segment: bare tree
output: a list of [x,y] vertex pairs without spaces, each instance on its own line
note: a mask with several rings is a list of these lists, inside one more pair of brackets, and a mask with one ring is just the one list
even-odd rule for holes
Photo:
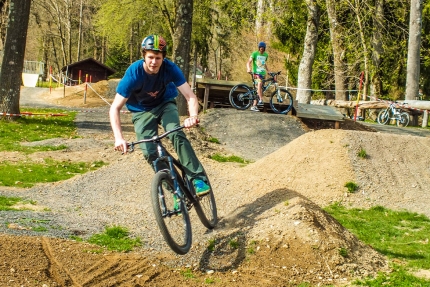
[[381,94],[382,84],[381,76],[382,78],[380,66],[382,55],[384,51],[382,43],[382,33],[384,25],[384,0],[375,0],[375,13],[373,13],[373,23],[374,27],[371,41],[372,49],[372,59],[374,70],[373,74],[371,87],[372,89],[371,93],[378,98]]
[[19,101],[22,73],[23,67],[28,25],[30,13],[31,0],[11,0],[9,10],[9,18],[4,47],[4,55],[0,71],[0,111],[13,114],[20,114]]
[[[176,64],[180,67],[184,74],[186,79],[189,77],[190,65],[191,38],[192,26],[193,4],[193,0],[178,0],[176,8],[176,14],[174,26],[173,41],[173,59]],[[178,110],[180,115],[187,115],[187,106],[185,98],[181,95],[177,99]]]
[[326,0],[327,11],[330,29],[330,35],[333,52],[334,61],[334,65],[335,91],[335,100],[346,100],[346,66],[344,62],[345,53],[345,49],[343,39],[343,28],[341,24],[338,20],[336,12],[336,6],[337,2],[334,0]]
[[312,67],[314,62],[316,51],[318,39],[318,30],[320,18],[321,10],[316,0],[306,0],[307,9],[308,11],[307,28],[304,43],[304,50],[299,67],[298,76],[298,89],[296,98],[299,103],[310,103],[311,99],[312,73]]
[[407,60],[407,70],[406,87],[406,91],[405,100],[415,100],[418,94],[419,90],[420,64],[420,56],[421,34],[422,20],[423,0],[411,0],[410,20],[409,29],[408,55]]

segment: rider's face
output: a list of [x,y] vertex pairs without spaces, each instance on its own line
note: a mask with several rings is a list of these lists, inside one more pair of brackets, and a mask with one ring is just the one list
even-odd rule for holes
[[161,52],[151,51],[146,51],[145,58],[144,56],[145,62],[145,66],[144,64],[145,70],[146,72],[150,74],[154,74],[158,73],[163,61],[163,56]]

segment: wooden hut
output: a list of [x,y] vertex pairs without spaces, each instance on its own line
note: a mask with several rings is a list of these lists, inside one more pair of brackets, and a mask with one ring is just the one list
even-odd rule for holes
[[102,80],[107,80],[109,76],[115,73],[115,70],[112,69],[92,58],[88,58],[71,64],[62,68],[62,72],[68,77],[69,81],[74,82],[71,84],[77,84],[82,83],[86,81],[90,82],[95,83]]

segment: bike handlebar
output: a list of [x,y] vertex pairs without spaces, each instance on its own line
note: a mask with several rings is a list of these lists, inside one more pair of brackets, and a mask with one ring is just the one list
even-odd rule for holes
[[129,152],[133,152],[134,151],[134,147],[137,143],[138,144],[146,142],[157,142],[171,133],[175,132],[184,128],[186,127],[183,125],[178,127],[173,129],[174,130],[167,131],[164,133],[160,135],[156,135],[149,139],[144,139],[133,142],[127,143],[127,147],[129,148]]
[[[281,71],[277,71],[279,72],[268,72],[268,74],[272,77],[274,77],[281,74]],[[248,72],[249,74],[253,76],[255,73],[251,72]]]

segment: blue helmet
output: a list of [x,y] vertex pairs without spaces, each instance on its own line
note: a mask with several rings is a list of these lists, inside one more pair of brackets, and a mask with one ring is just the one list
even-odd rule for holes
[[266,46],[265,42],[259,42],[258,47],[258,48],[262,48],[260,47],[266,48]]

